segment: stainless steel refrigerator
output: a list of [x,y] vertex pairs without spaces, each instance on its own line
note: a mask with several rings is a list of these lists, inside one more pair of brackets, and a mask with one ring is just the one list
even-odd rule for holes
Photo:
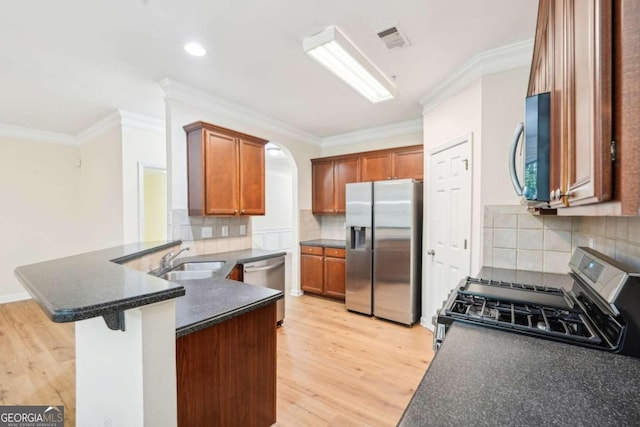
[[408,179],[346,184],[346,306],[348,310],[378,317],[409,325],[417,321],[420,315],[422,228],[422,183]]

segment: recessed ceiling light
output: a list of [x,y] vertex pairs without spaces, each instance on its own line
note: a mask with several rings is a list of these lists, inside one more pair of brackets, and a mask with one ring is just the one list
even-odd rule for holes
[[184,46],[185,51],[188,53],[193,56],[201,57],[205,55],[206,55],[206,51],[200,44],[196,43],[189,43]]

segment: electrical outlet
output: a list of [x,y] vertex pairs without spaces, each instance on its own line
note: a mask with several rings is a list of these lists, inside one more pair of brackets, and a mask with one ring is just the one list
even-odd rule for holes
[[229,233],[229,227],[225,225],[221,227],[221,233],[222,237],[228,237]]
[[246,235],[247,231],[246,230],[246,225],[240,225],[239,230],[239,234],[243,236]]
[[212,227],[203,227],[202,230],[202,238],[212,238],[213,236],[213,231]]

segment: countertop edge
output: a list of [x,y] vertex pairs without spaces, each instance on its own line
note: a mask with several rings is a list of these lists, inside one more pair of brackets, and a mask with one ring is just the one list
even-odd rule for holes
[[327,248],[346,249],[346,242],[342,240],[336,239],[311,239],[313,240],[300,241],[299,246],[315,246]]
[[240,316],[261,307],[274,303],[278,300],[284,298],[284,293],[282,292],[273,296],[264,298],[255,302],[246,305],[234,310],[219,314],[219,315],[176,329],[176,338],[188,335],[226,321]]

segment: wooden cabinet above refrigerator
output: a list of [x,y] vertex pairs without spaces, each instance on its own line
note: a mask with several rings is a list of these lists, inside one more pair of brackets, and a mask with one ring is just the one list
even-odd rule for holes
[[345,214],[345,187],[346,183],[399,179],[407,179],[423,180],[423,170],[424,166],[422,145],[411,146],[348,154],[344,155],[312,159],[312,214]]

